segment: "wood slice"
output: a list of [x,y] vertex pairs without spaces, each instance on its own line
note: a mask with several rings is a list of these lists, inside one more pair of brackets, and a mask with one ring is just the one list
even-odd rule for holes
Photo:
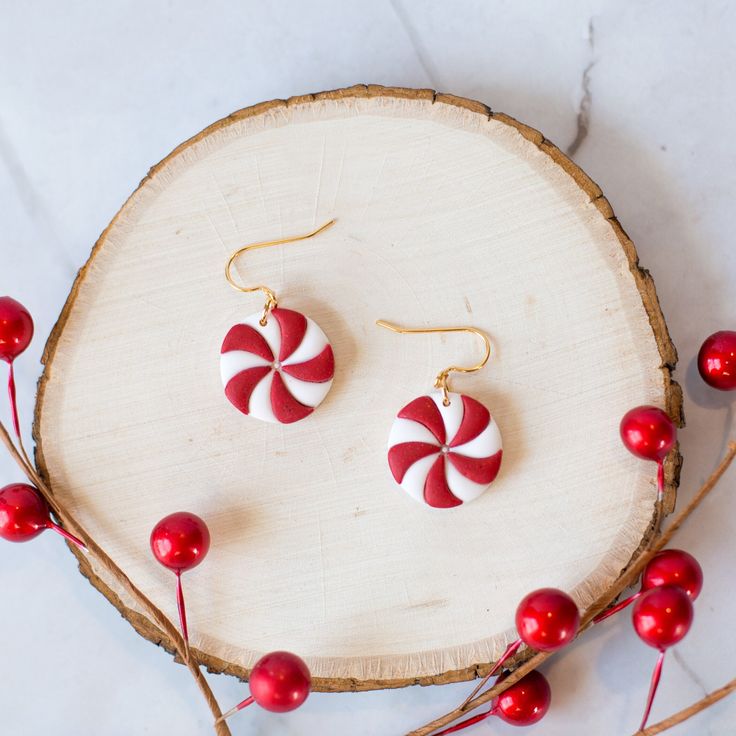
[[[523,594],[546,584],[566,589],[585,607],[607,586],[651,533],[659,517],[654,464],[637,460],[622,448],[618,435],[619,418],[635,404],[657,404],[679,420],[682,396],[669,375],[676,359],[649,275],[638,267],[636,252],[597,186],[539,133],[480,104],[431,91],[360,87],[262,104],[233,114],[186,142],[152,170],[105,231],[79,275],[47,347],[35,421],[38,461],[54,492],[143,591],[175,619],[174,577],[152,560],[147,539],[156,520],[177,509],[204,516],[214,541],[207,561],[184,577],[193,647],[208,667],[244,677],[262,652],[289,648],[307,658],[321,690],[364,689],[467,679],[496,659],[513,634],[513,612]],[[439,513],[415,502],[393,484],[386,462],[386,438],[395,413],[409,400],[430,390],[436,372],[450,364],[477,361],[479,347],[473,336],[399,336],[374,327],[378,317],[411,325],[476,325],[491,335],[495,353],[486,369],[453,379],[453,387],[488,404],[504,436],[504,466],[490,491],[473,503]],[[219,347],[228,327],[263,307],[261,296],[234,292],[222,276],[227,255],[246,243],[306,232],[335,216],[337,225],[312,240],[249,254],[237,264],[242,281],[272,286],[284,307],[300,310],[319,323],[331,340],[337,360],[332,392],[311,417],[292,425],[267,424],[240,414],[225,400],[219,374]],[[96,566],[80,555],[80,569],[143,635],[171,649],[168,640]],[[665,511],[674,503],[677,457],[668,461]]]

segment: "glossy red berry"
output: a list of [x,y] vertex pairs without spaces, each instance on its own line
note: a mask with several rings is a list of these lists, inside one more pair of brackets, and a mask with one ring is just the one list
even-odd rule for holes
[[679,642],[689,631],[693,617],[693,606],[690,598],[681,588],[669,585],[650,589],[644,593],[635,603],[632,614],[632,621],[637,634],[646,644],[657,649],[664,650]]
[[538,670],[532,670],[507,690],[499,695],[494,704],[492,712],[507,723],[518,726],[527,726],[536,723],[543,718],[549,709],[551,701],[551,689],[547,680]]
[[662,410],[653,406],[639,406],[626,413],[623,418],[620,425],[620,433],[622,441],[629,451],[641,458],[661,462],[675,444],[677,437],[676,427],[668,415]]
[[196,567],[204,558],[209,550],[210,542],[210,535],[206,523],[199,517],[194,514],[186,512],[176,512],[166,517],[156,524],[151,534],[150,543],[153,554],[160,563],[169,569],[179,573]]
[[694,557],[685,551],[674,549],[668,549],[657,553],[647,565],[642,576],[642,591],[666,585],[672,585],[680,588],[686,592],[692,601],[696,599],[702,590],[703,578],[702,568]]
[[5,486],[0,491],[0,537],[10,542],[24,542],[29,541],[37,536],[50,526],[50,518],[48,506],[36,488],[27,484],[16,483]]
[[27,348],[33,336],[34,328],[33,321],[29,312],[24,306],[14,299],[8,296],[2,296],[0,300],[0,359],[11,362]]
[[580,616],[577,606],[571,597],[563,591],[553,588],[544,588],[532,592],[522,599],[517,609],[515,622],[520,639],[531,648],[542,651],[554,651],[563,647],[575,638],[580,624]]
[[736,390],[736,331],[719,331],[709,336],[701,346],[697,359],[698,369],[703,380],[712,387],[724,391]]
[[311,676],[308,667],[300,657],[285,651],[277,651],[265,655],[254,666],[250,675],[249,682],[251,695],[257,704],[269,711],[281,713],[291,711],[302,705],[311,691]]

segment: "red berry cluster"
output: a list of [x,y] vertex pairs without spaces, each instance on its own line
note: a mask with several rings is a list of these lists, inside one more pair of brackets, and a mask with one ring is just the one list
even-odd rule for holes
[[[635,602],[632,614],[634,630],[645,643],[659,650],[660,654],[655,667],[640,729],[645,727],[659,683],[665,651],[678,642],[688,633],[693,619],[692,601],[698,596],[702,587],[702,570],[695,558],[682,550],[663,550],[650,560],[642,575],[641,590],[600,615],[593,622],[597,623]],[[668,415],[658,407],[641,406],[628,411],[621,421],[620,432],[623,443],[635,456],[657,462],[658,468],[658,486],[660,497],[664,489],[664,460],[677,441],[676,427]]]
[[636,593],[596,619],[595,624],[634,602],[632,617],[633,627],[642,641],[661,652],[654,670],[640,730],[644,728],[649,716],[660,678],[664,655],[667,649],[676,644],[688,633],[693,619],[693,602],[702,590],[703,576],[701,567],[695,558],[684,550],[666,549],[656,554],[648,563],[642,575],[640,592]]
[[[52,521],[49,506],[36,488],[24,483],[12,483],[0,489],[0,537],[8,541],[17,542],[25,542],[34,538],[48,528],[56,531],[81,547],[85,547],[82,542]],[[18,416],[13,366],[15,359],[27,349],[33,337],[34,327],[31,315],[23,305],[9,296],[2,296],[0,300],[0,358],[9,364],[8,391],[15,435],[22,445]]]
[[[289,652],[279,651],[264,655],[254,666],[250,674],[250,696],[221,717],[221,721],[254,702],[268,711],[281,713],[294,710],[304,703],[311,690],[311,677],[308,667],[301,658]],[[210,534],[207,525],[200,517],[188,512],[176,512],[164,518],[155,525],[150,537],[150,546],[155,557],[162,565],[175,573],[177,580],[177,601],[183,638],[188,646],[188,631],[185,606],[181,583],[181,573],[197,566],[203,561],[210,547]]]
[[[175,573],[177,580],[177,599],[182,635],[188,650],[188,631],[181,577],[181,573],[194,568],[203,561],[210,547],[210,534],[207,525],[200,517],[188,512],[177,512],[167,516],[155,525],[150,537],[150,546],[154,556],[162,565]],[[311,690],[311,676],[307,665],[297,656],[288,652],[278,651],[263,656],[254,666],[250,675],[251,696],[224,715],[223,719],[254,702],[267,710],[275,712],[288,712],[300,706],[307,698]],[[85,550],[85,544],[53,521],[48,504],[37,488],[25,483],[12,483],[0,489],[0,538],[13,542],[28,542],[47,529],[52,529]],[[30,344],[34,330],[32,316],[22,304],[7,296],[0,298],[0,358],[9,364],[9,395],[16,436],[22,449],[22,440],[18,421],[13,370],[13,362]]]
[[[689,631],[693,618],[693,602],[701,592],[703,579],[702,569],[694,557],[683,550],[667,549],[659,552],[648,563],[642,575],[640,591],[597,616],[592,623],[598,623],[634,603],[631,620],[637,635],[647,644],[660,652],[653,676],[640,729],[645,727],[659,682],[665,651],[680,641]],[[485,684],[523,644],[538,651],[553,651],[564,647],[576,636],[580,621],[577,605],[565,592],[551,588],[544,588],[528,594],[518,606],[515,620],[519,638],[509,645],[494,667],[462,704],[461,709],[478,693]],[[662,409],[652,406],[639,406],[626,413],[620,423],[620,436],[627,449],[637,457],[656,462],[659,497],[664,493],[664,460],[677,442],[677,430],[672,420]],[[550,687],[542,673],[533,670],[497,697],[486,712],[469,718],[436,734],[440,736],[457,732],[494,714],[514,725],[530,725],[543,717],[550,706]],[[722,331],[712,335],[703,343],[698,358],[698,367],[705,382],[719,390],[736,390],[736,332]]]

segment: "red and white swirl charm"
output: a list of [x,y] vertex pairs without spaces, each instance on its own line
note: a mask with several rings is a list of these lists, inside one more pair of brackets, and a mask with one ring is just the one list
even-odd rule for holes
[[222,344],[220,361],[221,375],[226,397],[241,412],[269,422],[292,423],[305,418],[323,401],[331,386],[334,373],[334,358],[332,348],[325,334],[314,321],[296,311],[275,307],[269,312],[266,324],[261,324],[262,313],[253,314],[229,330]]
[[388,462],[394,479],[414,499],[435,508],[451,508],[473,500],[487,490],[499,471],[502,457],[502,447],[500,431],[487,408],[478,401],[466,395],[448,393],[449,405],[444,404],[442,390],[429,395],[418,397],[408,404],[398,413],[391,430],[388,443]]

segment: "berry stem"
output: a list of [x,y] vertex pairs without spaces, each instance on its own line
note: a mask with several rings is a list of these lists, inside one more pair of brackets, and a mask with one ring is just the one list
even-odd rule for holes
[[457,732],[486,719],[495,713],[495,709],[491,708],[489,711],[473,716],[462,721],[455,725],[438,732],[433,736],[445,736],[449,734]]
[[221,722],[225,720],[239,711],[245,708],[255,702],[255,698],[251,695],[240,703],[232,708],[221,716],[216,722],[216,724]]
[[703,698],[675,713],[669,717],[642,730],[637,731],[633,736],[654,736],[663,732],[685,721],[706,709],[736,691],[736,679],[733,679],[722,687],[710,693]]
[[19,419],[17,407],[16,390],[14,375],[14,364],[12,360],[8,362],[8,391],[13,427],[16,437],[20,438],[20,432]]
[[8,363],[9,370],[8,373],[8,394],[14,432],[17,439],[19,450],[25,465],[24,470],[32,476],[31,481],[37,484],[35,469],[25,449],[20,428],[19,415],[17,406],[16,389],[14,371],[14,363],[12,359]]
[[464,709],[467,704],[471,701],[487,682],[493,676],[499,671],[507,660],[517,652],[522,643],[522,639],[517,639],[516,641],[509,644],[502,655],[490,671],[480,682],[471,693],[463,702],[459,707],[460,710]]
[[599,623],[622,610],[626,608],[641,596],[641,590],[624,599],[614,606],[597,615],[593,620],[593,624]]
[[82,541],[72,534],[54,522],[50,520],[48,521],[47,528],[51,529],[59,534],[67,540],[71,542],[77,546],[81,549],[85,550],[87,549],[86,545]]
[[176,570],[176,578],[177,582],[176,589],[177,606],[179,615],[181,632],[185,644],[187,660],[189,656],[189,642],[186,612],[181,576],[181,570]]
[[658,499],[661,500],[664,495],[664,460],[660,459],[657,463],[657,477]]
[[663,648],[660,652],[653,672],[645,710],[639,730],[643,730],[649,717],[660,679],[665,655],[665,651]]

